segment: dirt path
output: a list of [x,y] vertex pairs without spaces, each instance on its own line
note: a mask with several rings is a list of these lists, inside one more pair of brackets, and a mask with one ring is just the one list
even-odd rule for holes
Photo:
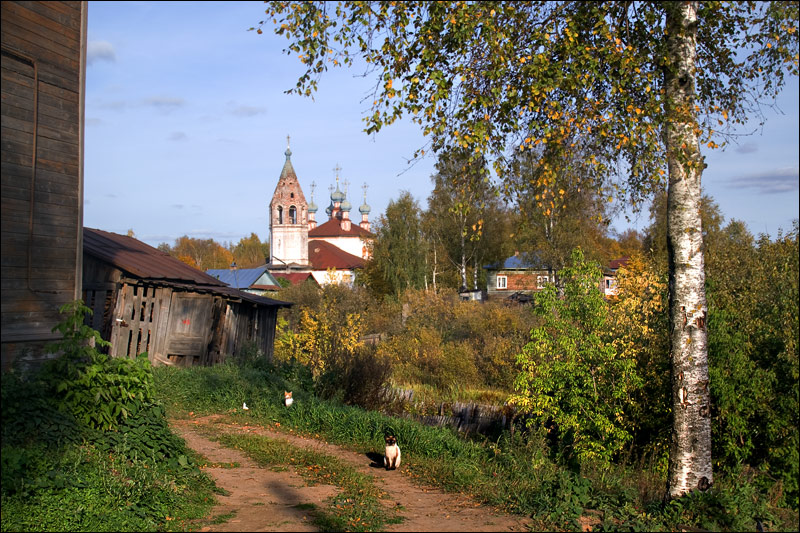
[[172,421],[173,429],[186,440],[188,446],[215,463],[238,463],[238,467],[228,468],[215,467],[206,469],[220,487],[228,491],[229,495],[219,496],[220,504],[211,512],[215,516],[235,513],[234,517],[225,523],[205,527],[200,531],[318,531],[313,525],[309,504],[324,508],[326,500],[337,492],[337,488],[330,485],[307,486],[300,476],[291,471],[276,472],[266,468],[261,468],[239,451],[227,448],[202,436],[198,430],[205,424],[214,423],[226,432],[253,433],[287,441],[293,445],[333,456],[374,477],[377,486],[389,494],[388,506],[399,508],[404,519],[402,523],[389,525],[386,531],[528,531],[527,522],[522,518],[502,513],[462,496],[445,493],[436,488],[414,485],[403,473],[403,468],[393,471],[370,467],[371,461],[366,455],[348,450],[314,439],[272,431],[261,427],[219,422],[219,415],[197,419]]

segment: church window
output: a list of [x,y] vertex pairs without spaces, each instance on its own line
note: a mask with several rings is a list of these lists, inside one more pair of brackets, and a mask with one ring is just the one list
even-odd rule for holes
[[290,198],[294,199],[292,198],[294,198],[294,193],[292,193],[294,192],[290,193]]
[[289,210],[289,223],[292,224],[296,224],[297,222],[296,210],[295,206],[291,206]]
[[279,206],[277,209],[277,214],[278,224],[283,224],[283,210],[282,206]]

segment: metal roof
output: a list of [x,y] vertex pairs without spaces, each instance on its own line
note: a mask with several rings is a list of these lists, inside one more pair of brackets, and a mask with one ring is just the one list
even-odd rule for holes
[[303,282],[310,278],[316,282],[310,272],[293,272],[285,273],[281,272],[277,272],[272,275],[276,278],[283,278],[289,281],[293,285],[295,285]]
[[540,258],[535,254],[520,253],[522,254],[516,254],[507,258],[503,262],[487,265],[483,268],[494,270],[509,269],[546,269],[548,268]]
[[266,265],[254,268],[238,268],[234,271],[233,269],[207,269],[206,273],[224,283],[232,287],[240,289],[244,289],[251,288],[266,272],[268,283],[262,285],[279,287],[278,283],[269,272]]
[[308,242],[309,260],[314,270],[326,270],[330,268],[343,269],[347,269],[364,268],[366,261],[361,258],[344,251],[332,244],[321,240],[312,240]]
[[364,238],[371,238],[375,236],[372,233],[359,226],[357,221],[351,220],[351,226],[350,230],[346,230],[342,229],[340,219],[333,218],[309,231],[309,238],[335,237],[340,236],[354,236]]
[[134,238],[92,228],[84,227],[83,248],[84,252],[110,264],[126,273],[132,277],[189,291],[205,292],[223,295],[229,299],[243,300],[262,305],[292,306],[292,304],[243,292],[228,286],[219,280],[182,262],[175,258]]

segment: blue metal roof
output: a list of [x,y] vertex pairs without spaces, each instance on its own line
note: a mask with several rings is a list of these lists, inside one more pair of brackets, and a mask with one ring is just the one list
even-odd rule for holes
[[487,265],[483,268],[495,270],[510,269],[546,269],[549,267],[540,260],[537,254],[533,254],[521,253],[521,254],[508,257],[503,262]]
[[278,282],[274,278],[267,270],[266,266],[261,267],[244,269],[237,268],[235,271],[231,269],[210,269],[206,271],[207,274],[232,287],[239,289],[246,289],[254,284],[266,273],[267,276],[265,285],[272,285],[279,286]]

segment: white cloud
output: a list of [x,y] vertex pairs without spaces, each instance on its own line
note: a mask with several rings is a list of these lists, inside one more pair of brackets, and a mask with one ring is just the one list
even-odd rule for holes
[[796,167],[794,168],[787,168],[777,169],[767,172],[732,178],[729,182],[733,188],[746,188],[757,189],[756,193],[763,194],[771,194],[792,192],[797,191],[800,181],[800,173]]
[[116,62],[116,54],[113,45],[106,41],[90,41],[87,45],[87,61],[90,66],[96,61],[101,61]]
[[181,131],[175,131],[170,134],[169,139],[169,140],[174,141],[182,141],[187,139],[187,134]]
[[230,113],[235,116],[242,117],[250,117],[263,114],[267,112],[266,108],[262,107],[254,106],[240,105],[231,109]]
[[744,154],[754,153],[758,151],[759,147],[757,143],[753,142],[747,142],[738,146],[735,150],[737,153]]
[[162,97],[150,97],[144,100],[144,104],[150,106],[157,108],[165,112],[169,112],[182,106],[186,103],[182,98],[170,97]]

